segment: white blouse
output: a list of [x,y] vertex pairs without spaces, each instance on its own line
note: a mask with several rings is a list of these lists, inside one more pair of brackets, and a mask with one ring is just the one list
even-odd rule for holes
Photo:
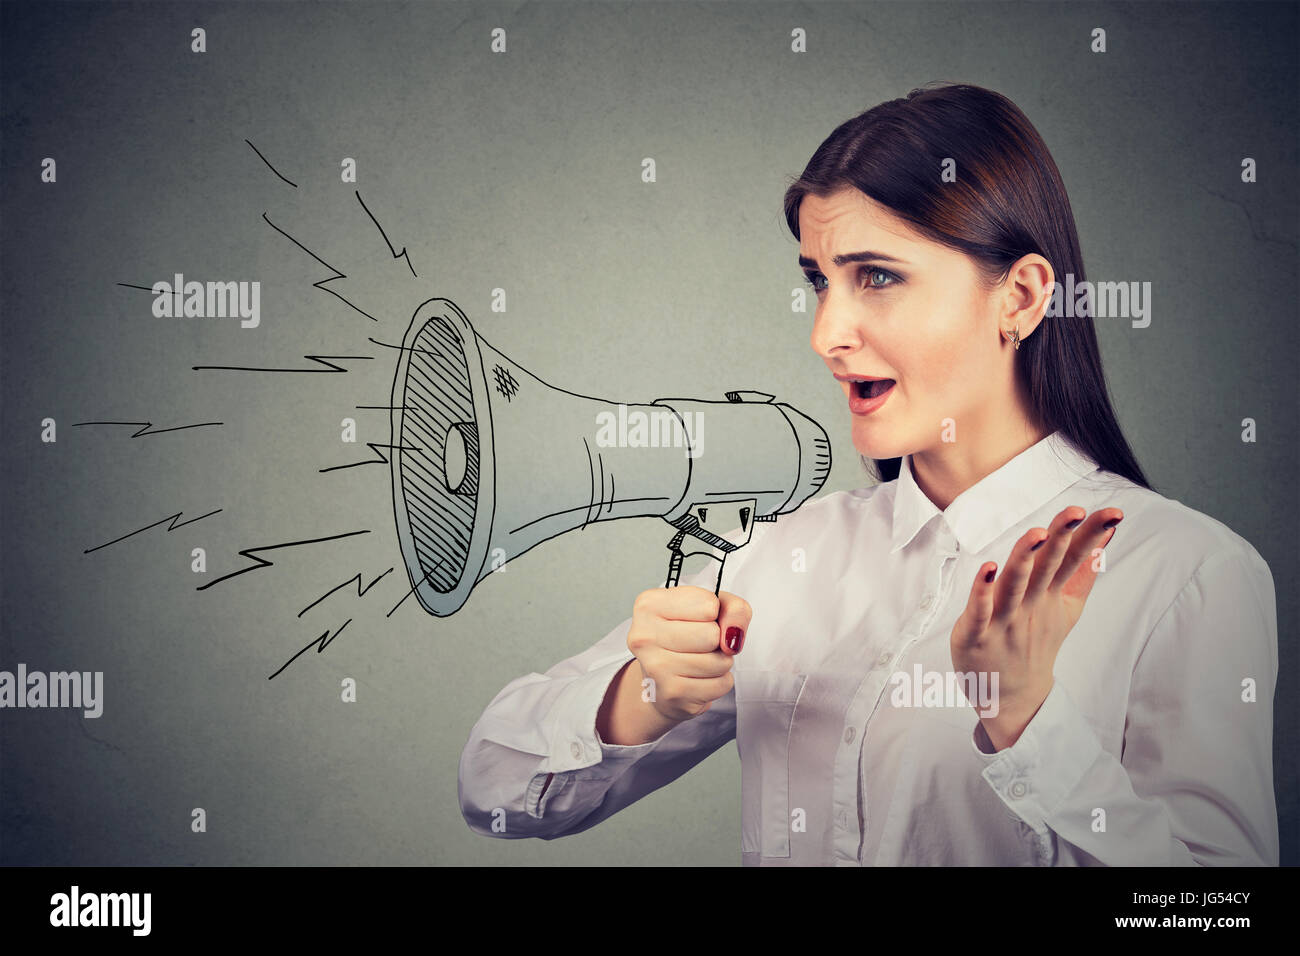
[[[1279,841],[1272,771],[1273,698],[1278,666],[1275,592],[1270,569],[1251,545],[1220,522],[1099,468],[1057,432],[1038,442],[955,498],[942,513],[918,488],[905,456],[898,480],[818,498],[777,522],[755,524],[750,544],[727,557],[720,588],[745,598],[754,610],[742,651],[733,661],[734,689],[705,712],[641,746],[613,746],[599,740],[594,721],[612,679],[632,656],[626,645],[630,617],[589,649],[549,669],[513,680],[493,699],[471,732],[460,762],[459,791],[463,816],[475,833],[508,838],[560,836],[585,830],[681,775],[734,737],[742,764],[742,863],[753,865],[1278,865]],[[981,564],[992,559],[1000,570],[1017,538],[1071,506],[1124,511],[1084,610],[1057,654],[1054,688],[1015,745],[995,753],[969,701],[934,691],[951,675],[950,634]],[[707,569],[681,582],[712,587]]]

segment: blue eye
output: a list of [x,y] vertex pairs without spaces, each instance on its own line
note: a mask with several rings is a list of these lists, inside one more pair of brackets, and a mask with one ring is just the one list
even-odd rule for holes
[[[887,288],[900,283],[902,279],[888,270],[872,267],[866,267],[860,270],[859,275],[867,277],[867,287],[873,289]],[[826,282],[826,277],[818,272],[805,272],[805,281],[816,292],[826,291],[827,286],[818,282]],[[877,276],[883,277],[883,281],[874,281]]]

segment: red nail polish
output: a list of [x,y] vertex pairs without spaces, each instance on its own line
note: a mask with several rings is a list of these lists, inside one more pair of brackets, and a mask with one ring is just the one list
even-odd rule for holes
[[992,583],[995,577],[996,569],[991,569],[986,573],[985,578],[986,583]]
[[1082,522],[1083,518],[1076,518],[1068,523],[1065,527],[1068,530],[1072,530],[1076,527]]
[[1030,548],[1031,551],[1035,551],[1045,543],[1047,539],[1044,538]]
[[737,626],[732,626],[727,629],[725,639],[727,648],[733,653],[739,653],[743,645],[744,637],[744,630]]
[[1107,529],[1111,528],[1115,526],[1122,521],[1122,518],[1113,518],[1106,521],[1103,525],[1103,529]]

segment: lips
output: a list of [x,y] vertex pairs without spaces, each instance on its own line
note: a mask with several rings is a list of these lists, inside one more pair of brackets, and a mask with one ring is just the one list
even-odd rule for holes
[[895,381],[887,378],[869,379],[857,376],[845,376],[841,379],[850,385],[849,406],[851,413],[856,416],[865,416],[873,413],[887,403],[894,390]]
[[868,412],[881,404],[896,383],[893,379],[868,375],[832,372],[833,378],[850,386],[849,398],[850,408],[857,414]]

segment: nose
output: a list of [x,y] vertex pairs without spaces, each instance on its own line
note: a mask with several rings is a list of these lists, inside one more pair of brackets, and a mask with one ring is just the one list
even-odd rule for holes
[[839,358],[857,351],[863,344],[858,318],[852,311],[836,302],[829,295],[817,309],[810,340],[811,345],[815,352],[825,360]]

